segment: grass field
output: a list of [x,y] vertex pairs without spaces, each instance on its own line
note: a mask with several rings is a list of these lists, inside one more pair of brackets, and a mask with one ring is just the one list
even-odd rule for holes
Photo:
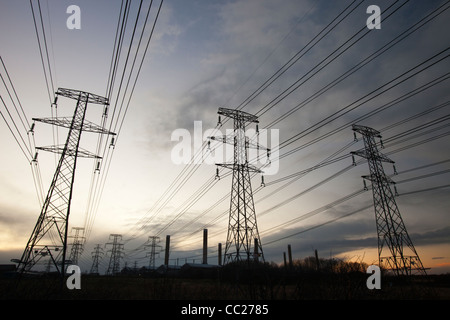
[[198,274],[193,275],[179,274],[174,275],[148,274],[134,274],[111,276],[101,276],[81,275],[81,289],[68,290],[64,282],[57,278],[45,277],[23,278],[17,285],[13,278],[0,279],[1,300],[25,299],[106,300],[394,300],[446,300],[450,299],[450,275],[415,276],[405,279],[383,274],[381,280],[381,289],[368,289],[366,283],[369,275],[363,272],[365,265],[342,265],[338,268],[316,270],[295,265],[291,270],[268,264],[254,266],[228,266],[217,270],[213,276]]

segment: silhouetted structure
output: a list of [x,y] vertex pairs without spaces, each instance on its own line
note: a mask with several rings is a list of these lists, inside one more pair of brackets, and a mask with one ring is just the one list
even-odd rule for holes
[[[408,234],[394,197],[394,194],[390,186],[395,183],[391,178],[386,175],[382,164],[383,162],[394,163],[391,159],[379,152],[375,138],[381,138],[380,132],[368,127],[357,125],[353,125],[353,130],[363,135],[365,149],[353,152],[351,154],[360,156],[368,160],[370,175],[362,177],[371,181],[378,239],[378,253],[380,266],[384,265],[387,269],[391,269],[396,275],[411,275],[413,270],[422,274],[426,274],[425,270],[412,242]],[[410,255],[405,254],[404,249],[409,249]],[[385,256],[386,247],[390,251]]]
[[80,231],[84,232],[84,228],[77,227],[73,227],[71,231],[75,230],[75,235],[69,237],[73,238],[73,241],[71,245],[71,250],[70,254],[69,259],[71,263],[77,265],[78,263],[78,259],[82,253],[85,240],[85,237],[84,237],[80,235]]
[[144,246],[151,249],[147,252],[147,256],[150,258],[149,261],[149,269],[155,269],[155,265],[156,257],[162,249],[160,248],[162,248],[158,243],[160,242],[160,238],[156,236],[149,236],[148,239],[148,244]]
[[[268,149],[258,144],[254,144],[245,133],[247,123],[254,123],[258,124],[258,117],[245,112],[233,109],[219,108],[219,124],[221,124],[221,115],[231,118],[234,122],[234,129],[232,134],[218,137],[210,137],[211,140],[215,140],[230,144],[234,146],[234,158],[232,163],[225,163],[215,164],[218,166],[230,169],[233,171],[231,191],[231,199],[227,239],[225,246],[224,260],[224,264],[231,262],[247,260],[258,260],[260,257],[263,262],[264,257],[257,225],[252,189],[251,185],[250,172],[262,173],[262,171],[249,163],[247,148],[252,147],[260,149]],[[219,177],[218,172],[218,167],[216,177]]]
[[80,148],[80,140],[82,132],[85,131],[102,134],[113,134],[102,127],[85,120],[88,103],[103,105],[106,113],[108,103],[108,99],[91,93],[69,89],[59,88],[56,93],[55,106],[59,96],[65,97],[76,100],[76,105],[73,117],[69,118],[64,117],[54,118],[32,119],[34,120],[69,129],[66,141],[64,146],[41,147],[37,149],[61,154],[57,167],[37,222],[17,267],[20,274],[30,271],[44,257],[50,257],[58,273],[64,278],[66,262],[68,223],[72,199],[76,165],[78,157],[101,158]]
[[98,269],[101,257],[103,256],[103,249],[100,244],[97,244],[92,253],[93,262],[90,270],[90,274],[99,274],[99,269]]
[[114,241],[105,244],[107,245],[111,245],[113,247],[107,252],[110,252],[110,258],[108,268],[106,274],[109,275],[115,275],[119,273],[120,271],[120,264],[121,260],[123,257],[123,253],[124,245],[119,241],[122,239],[122,235],[118,234],[111,234],[109,239]]

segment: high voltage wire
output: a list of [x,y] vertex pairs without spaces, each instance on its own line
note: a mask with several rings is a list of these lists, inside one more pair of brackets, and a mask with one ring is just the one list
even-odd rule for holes
[[[259,111],[258,111],[257,115],[263,115],[286,98],[309,80],[316,75],[327,66],[339,57],[370,33],[370,31],[364,25],[362,28],[333,51],[325,58],[323,59],[311,69],[268,103]],[[293,109],[288,113],[268,124],[267,126],[270,127],[277,123],[281,120],[285,118],[294,112],[298,110],[298,107]],[[400,6],[383,18],[383,20],[386,20],[410,0],[407,0]],[[349,42],[363,31],[367,31],[363,35],[358,38],[352,43],[345,47]],[[394,3],[382,12],[383,15],[392,7],[399,1],[395,1]],[[335,53],[336,55],[331,59],[330,59]],[[330,60],[327,62],[328,58]],[[311,72],[312,74],[308,76]],[[320,65],[324,63],[324,65]],[[301,80],[305,80],[301,82]]]
[[[40,0],[37,0],[37,3],[42,34],[43,40],[41,40],[39,29],[38,31],[38,23],[36,20],[36,16],[32,0],[29,0],[31,8],[36,36],[38,43],[39,51],[41,59],[41,63],[43,68],[44,75],[50,103],[52,103],[55,97],[54,90],[53,74],[52,73],[49,56],[47,42],[45,34],[45,30],[44,25],[40,3]],[[45,60],[48,62],[46,67]],[[44,43],[41,46],[41,41]],[[43,58],[45,54],[45,59]]]
[[[410,31],[406,36],[405,33],[403,33],[396,38],[394,39],[401,39],[394,43],[395,44],[402,40],[407,36],[411,34],[413,32],[417,30],[417,29],[433,19],[439,14],[440,14],[444,11],[442,11],[440,12],[432,18],[426,21],[424,17],[422,20],[420,20],[422,23],[419,27],[418,23],[415,24],[416,28],[414,29],[409,29]],[[398,38],[401,36],[403,36],[403,38]],[[385,50],[381,52],[384,52],[388,49],[385,49]],[[426,16],[429,17],[430,15],[430,14]],[[389,48],[390,48],[393,46],[391,45]],[[445,10],[449,8],[447,6],[447,8]],[[427,22],[424,22],[425,21]]]
[[[434,55],[391,80],[374,90],[366,94],[362,97],[349,104],[304,130],[296,134],[282,143],[282,148],[319,129],[352,111],[360,107],[369,101],[391,90],[406,81],[416,76],[427,69],[448,58],[450,55],[448,54],[442,57],[439,56],[443,55],[450,50],[450,46]],[[435,79],[447,80],[450,73],[445,73],[447,74]],[[440,57],[434,62],[433,59]]]
[[[446,6],[442,5],[442,6],[434,10],[423,18],[394,38],[364,59],[332,81],[315,93],[300,103],[298,105],[271,122],[267,127],[273,126],[293,113],[304,107],[306,104],[311,102],[342,81],[378,57],[383,54],[415,32],[447,10],[450,6]],[[304,82],[295,87],[295,91],[300,85],[305,83]],[[308,80],[318,72],[317,70]],[[327,59],[330,55],[328,57],[321,61],[321,63]],[[310,72],[316,68],[317,66],[310,70]],[[362,29],[357,33],[360,33],[363,29]],[[299,78],[294,84],[298,82]],[[290,93],[294,92],[292,89]],[[269,106],[268,103],[265,108]],[[367,35],[367,31],[364,35]],[[271,108],[276,105],[272,105]]]
[[[369,209],[374,205],[371,204],[355,210],[349,213],[343,215],[312,226],[280,238],[263,243],[266,246],[295,236],[330,224],[345,218],[351,216]],[[367,191],[361,190],[350,194],[329,204],[310,212],[306,214],[304,219],[308,218],[332,208],[336,205],[359,195]],[[444,185],[436,186],[402,193],[398,195],[398,197],[408,195],[419,193],[444,189],[449,188],[450,184],[446,184]],[[217,248],[212,246],[208,247],[209,253],[217,253]],[[188,259],[202,256],[200,254],[187,257],[182,257],[178,259]],[[303,216],[297,218],[302,221]],[[210,250],[215,248],[216,250]]]
[[[362,99],[358,99],[357,101],[361,100]],[[422,69],[422,71],[424,70],[426,69]],[[385,87],[383,86],[385,85],[381,86],[381,87]],[[392,82],[391,80],[389,83]],[[420,63],[419,65],[421,65]],[[415,69],[414,67],[413,69]],[[290,154],[292,154],[291,152]],[[179,214],[178,216],[180,216]],[[428,68],[428,67],[427,66],[427,68]],[[404,81],[404,80],[403,79],[403,81]],[[350,103],[350,105],[351,105],[351,104]]]
[[[156,24],[158,18],[160,13],[163,2],[164,1],[161,1],[151,30],[150,35],[148,39],[142,59],[140,63],[139,68],[135,77],[131,93],[128,100],[124,116],[122,118],[117,136],[116,137],[116,144],[117,142],[118,134],[119,134],[122,127],[126,112],[127,112],[131,99],[133,93],[137,82],[138,77],[142,67],[145,55],[148,49]],[[100,192],[102,194],[104,186],[104,182],[101,190]],[[109,162],[107,170],[107,173],[109,170],[109,166],[111,162]],[[144,28],[141,34],[141,39],[144,31]],[[147,12],[146,23],[148,18],[148,14]],[[130,78],[128,79],[131,79],[131,75],[132,73],[130,71]],[[139,40],[139,45],[140,43],[141,40]],[[113,153],[114,149],[114,147],[112,151]],[[134,63],[133,61],[133,65],[134,67]],[[136,60],[136,55],[135,58]]]
[[[333,207],[341,203],[357,196],[366,191],[367,190],[360,190],[343,197],[327,205],[303,215],[282,223],[278,225],[265,230],[264,230],[263,234],[292,224],[303,220],[311,217],[317,214]],[[435,172],[414,177],[402,180],[396,181],[396,184],[400,184],[404,183],[418,180],[428,178],[433,176],[445,174],[450,172],[450,169],[446,169]],[[446,160],[435,163],[429,164],[425,166],[416,167],[400,173],[398,174],[403,174],[407,172],[417,171],[425,167],[429,167],[434,166],[450,161],[450,160]],[[409,194],[407,193],[400,193],[403,194]]]
[[[350,216],[364,211],[372,207],[373,205],[374,204],[370,204],[370,205],[360,208],[351,212],[335,218],[305,229],[274,240],[268,241],[270,242],[265,243],[265,245],[269,245],[279,241],[284,240],[303,233],[316,229],[323,226],[328,225],[342,219]],[[414,194],[422,192],[432,191],[442,189],[449,188],[450,184],[446,184],[446,185],[437,186],[409,192],[402,194],[405,195]]]
[[[301,58],[304,54],[298,57],[299,53],[303,51],[303,50],[311,43],[312,39],[307,45],[292,58],[281,68],[267,81],[261,86],[240,105],[237,109],[241,109],[263,91],[261,89],[264,85],[265,87],[263,90],[266,88],[276,80],[296,62]],[[340,16],[352,5],[350,5],[342,11],[330,24],[328,24],[326,28],[322,30],[319,34],[323,32],[327,28]],[[181,212],[183,213],[177,215],[174,219],[179,218],[185,211]],[[350,14],[355,8],[346,14],[344,18]],[[189,177],[195,172],[195,170],[191,170]],[[162,229],[158,234],[167,228],[167,226]],[[166,202],[170,200],[174,196],[171,196]],[[320,38],[319,41],[323,38],[326,34]],[[343,19],[343,18],[337,23],[339,24]],[[291,64],[286,68],[285,68],[290,62]],[[295,57],[297,59],[293,62],[292,62]],[[313,46],[319,42],[317,41]],[[179,185],[178,189],[182,187]],[[266,83],[270,80],[269,84]],[[171,224],[175,221],[172,220]],[[160,210],[163,208],[160,206]],[[312,47],[311,48],[306,51],[309,51]],[[337,26],[335,25],[333,28]],[[316,36],[313,40],[315,40]],[[186,179],[183,181],[187,181]]]
[[[184,207],[183,212],[185,212],[195,204],[201,197],[203,195],[208,191],[215,185],[214,181],[210,182],[210,180],[208,180],[203,186],[202,188],[198,190],[188,199],[184,202],[180,208]],[[175,186],[176,184],[177,183],[181,181],[181,183],[179,183],[177,187],[171,187],[165,191],[172,190],[178,191],[182,189],[180,188],[191,178],[193,174],[198,168],[198,166],[197,165],[193,171],[191,166],[190,172],[188,169],[182,171],[183,175],[180,175],[175,179],[171,186]],[[110,90],[107,92],[112,92],[112,88],[113,82],[114,84],[113,78],[115,79],[117,69],[114,71],[110,71],[111,78],[107,78],[110,84]],[[173,218],[160,232],[162,232],[168,228],[180,217],[181,217],[181,214]],[[167,201],[163,201],[163,205],[167,204],[173,197],[173,195],[177,192],[172,192],[168,199],[170,199]],[[115,119],[115,127],[116,129],[119,122],[119,117],[118,115]],[[119,115],[121,114],[120,110],[122,110],[123,103],[125,98],[125,92],[122,100],[122,104],[118,113]],[[122,124],[125,117],[126,111],[128,108],[125,109],[125,115],[124,113],[122,117],[120,123]],[[163,198],[164,197],[160,197],[158,201],[155,205],[160,205]],[[102,187],[96,190],[103,190],[104,185],[104,181],[101,185]],[[125,71],[125,67],[122,74],[122,79],[124,78]],[[110,148],[106,148],[103,150],[107,150],[108,155],[110,151]],[[170,193],[166,192],[162,195],[165,197]],[[122,41],[118,41],[120,42],[120,48],[123,44],[123,38]],[[119,91],[117,94],[116,106],[119,95]],[[108,167],[109,170],[109,167],[110,161],[104,161],[108,163],[107,169]],[[160,208],[158,212],[162,210],[163,206],[162,205],[158,208]],[[129,81],[131,77],[132,71],[130,71],[130,78],[127,80]],[[187,177],[184,175],[187,171],[188,173]],[[126,3],[125,8],[129,5],[127,0],[127,5]],[[137,19],[136,17],[136,22],[135,26],[136,26],[138,17]],[[152,220],[146,220],[147,223]],[[123,4],[123,0],[121,9],[122,11]],[[145,227],[145,224],[140,225],[144,227]],[[120,91],[121,90],[121,86],[120,85],[119,90]],[[111,121],[111,125],[113,121],[113,119],[112,118]],[[115,150],[113,149],[112,148],[111,153]],[[90,217],[88,221],[92,221]],[[136,53],[135,60],[137,56],[137,51]],[[106,159],[111,159],[108,157],[106,157]],[[118,60],[117,56],[118,57],[116,54],[117,62]],[[127,13],[127,19],[128,17],[128,11]],[[120,52],[122,50],[120,50],[116,52]],[[41,52],[41,58],[42,56],[42,50]],[[48,51],[47,53],[47,59],[48,57]],[[297,141],[297,139],[296,139],[292,141]],[[141,223],[144,220],[140,220]],[[36,33],[37,31],[37,26],[36,28]],[[43,65],[44,67],[44,61],[43,63],[42,61]],[[293,142],[290,142],[288,145]],[[162,6],[162,2],[161,0],[161,4]],[[117,36],[116,34],[116,38],[117,40]],[[339,115],[339,117],[341,116],[343,115]],[[184,176],[184,178],[180,177]],[[402,5],[403,6],[406,2]],[[331,30],[327,31],[330,32]],[[120,127],[118,128],[121,128],[121,124]],[[103,169],[102,174],[104,171]],[[151,216],[154,217],[155,215]],[[130,52],[131,51],[127,52],[130,53]],[[371,98],[372,99],[376,97]],[[156,208],[156,206],[153,207]],[[91,222],[87,223],[90,224],[90,223]],[[31,0],[30,3],[31,5]],[[142,5],[142,0],[141,3]],[[399,9],[398,7],[397,10]],[[34,18],[34,13],[33,16]],[[36,27],[36,22],[35,25]],[[119,27],[119,22],[118,25]],[[131,48],[131,43],[130,46]],[[136,79],[137,81],[137,76]],[[122,85],[122,80],[121,82]],[[131,95],[130,98],[131,100]],[[108,172],[107,170],[105,171]]]
[[[300,216],[263,231],[262,234],[279,229],[284,227],[315,216],[320,213],[325,212],[344,202],[356,197],[367,191],[365,190],[360,190],[349,194],[330,203]],[[287,235],[264,243],[265,246],[269,245],[321,227],[358,213],[362,212],[372,207],[373,203],[346,214],[332,219],[327,220],[324,222]],[[437,186],[402,193],[397,196],[402,196],[419,193],[449,188],[450,184],[443,185]],[[432,175],[441,174],[449,172],[450,170],[444,170],[432,174],[415,177],[407,180],[410,181],[426,178]],[[407,181],[400,181],[396,184],[400,184]],[[199,255],[188,257],[191,258]],[[368,186],[368,190],[372,187]],[[411,170],[418,170],[416,168]]]
[[[348,6],[343,10],[315,37],[309,42],[295,55],[282,67],[276,72],[262,85],[249,96],[244,102],[248,102],[252,100],[271,84],[276,80],[286,71],[296,63],[304,55],[298,56],[303,51],[321,34],[340,17],[350,8],[352,4],[356,2],[356,0]],[[167,198],[163,205],[161,205],[159,210],[153,216],[162,210],[164,204],[171,200],[178,189],[179,190],[195,172],[198,168],[198,166],[194,167],[195,168],[190,167],[189,172],[187,177],[183,179],[181,184],[179,184],[176,190],[172,191],[172,195]],[[175,179],[166,191],[149,211],[150,213],[155,207],[168,192],[174,187],[176,182],[180,179],[188,169],[188,166],[185,166],[182,171]],[[321,40],[323,39],[326,34],[337,26],[336,24],[324,35],[308,49],[308,51],[313,47]],[[194,155],[193,159],[197,159],[200,155],[201,158],[201,151],[205,146],[204,142],[202,148],[196,155]],[[246,104],[242,103],[237,109],[242,109]],[[344,19],[342,17],[338,24]],[[229,120],[225,119],[224,124]],[[346,18],[350,12],[345,15]],[[356,8],[353,8],[352,12]],[[269,80],[271,82],[268,84]]]
[[[245,107],[266,89],[277,80],[312,49],[346,18],[361,4],[364,0],[358,3],[353,9],[349,10],[356,0],[351,3],[345,8],[327,25],[292,57],[280,68],[270,77],[262,84],[235,109],[239,110]],[[255,113],[258,115],[264,108]],[[339,20],[336,24],[335,22],[339,19]],[[345,11],[350,10],[347,12]]]
[[[304,55],[299,56],[301,52],[305,50],[312,42],[341,16],[344,14],[347,9],[351,7],[352,4],[356,2],[355,0],[348,6],[343,10],[315,37],[309,42],[295,55],[278,70],[264,83],[247,98],[242,104],[237,107],[237,109],[242,109],[248,102],[252,100],[258,95],[266,88],[276,80],[286,71],[296,63]],[[198,166],[195,167],[185,166],[179,174],[173,181],[172,183],[161,196],[149,211],[149,212],[153,212],[156,207],[162,200],[171,190],[186,172],[189,170],[187,178],[184,178],[175,191],[172,191],[172,195],[176,193],[176,190],[179,190],[195,172],[198,168]],[[202,148],[198,153],[194,155],[192,163],[201,155],[202,150],[205,146],[204,142]],[[163,205],[167,203],[174,196],[170,196],[164,203],[157,212],[153,214],[153,218],[160,210],[161,212]],[[317,42],[313,44],[311,48],[315,46],[325,36],[322,36]],[[228,118],[224,120],[224,124],[229,120]],[[333,28],[337,26],[335,25]],[[260,89],[264,87],[264,89]]]
[[[407,182],[428,177],[439,174],[447,173],[450,170],[443,170],[441,171],[436,173],[428,174],[413,178],[397,182],[397,183],[401,184],[399,183]],[[401,174],[433,166],[441,164],[446,163],[450,160],[446,160],[426,165],[407,170],[403,171],[398,174]],[[354,194],[347,196],[335,201],[335,205],[356,196],[356,195],[362,193],[358,191]],[[310,216],[314,215],[318,213],[323,212],[323,210],[317,209],[308,215]],[[329,205],[322,207],[322,209],[327,209],[331,208],[330,203]],[[304,217],[298,220],[302,220],[309,216],[301,216]],[[293,222],[293,220],[290,221],[283,224],[288,224]],[[219,216],[223,216],[227,213],[226,212],[222,214]],[[192,235],[198,232],[199,231],[196,231],[191,234]],[[354,213],[356,213],[361,211],[363,210],[361,209]],[[262,233],[266,233],[267,231],[266,230]],[[432,190],[432,188],[428,189],[426,190]],[[221,234],[221,231],[217,232]],[[326,224],[330,223],[331,222],[327,222]],[[406,194],[410,194],[408,193],[403,193]],[[368,208],[364,208],[362,209],[367,209]],[[177,247],[176,244],[175,247]],[[434,188],[437,189],[439,188]],[[278,227],[273,227],[276,228]]]
[[[325,183],[335,178],[348,170],[354,166],[351,165],[317,183],[313,186],[301,192],[295,196],[283,201],[270,209],[263,211],[260,215],[266,214],[274,209],[286,204],[291,201],[299,197]],[[346,155],[344,156],[340,156],[333,159],[329,157],[323,161],[324,165],[328,165],[347,158],[351,155]],[[303,176],[304,174],[321,167],[317,165],[308,169],[300,171],[299,175]],[[408,172],[413,170],[422,169],[433,165],[440,164],[444,163],[450,160],[445,160],[438,163],[420,167],[416,169],[408,170]],[[397,135],[390,138],[391,141],[394,141],[400,137],[405,136],[405,133],[401,133]],[[394,150],[386,154],[392,154],[398,152],[399,150]],[[223,217],[226,215],[227,211],[226,211],[219,215],[219,217]],[[417,146],[417,143],[415,143],[407,147],[413,147]],[[286,180],[282,178],[277,181],[274,181],[274,183]],[[389,146],[392,146],[402,142],[401,140],[400,142],[394,143]],[[402,147],[399,151],[403,151],[406,148]],[[339,151],[344,150],[350,146],[347,146]],[[191,236],[199,231],[192,232]],[[422,126],[426,127],[429,125],[425,124]],[[212,225],[210,223],[203,227]],[[425,139],[427,143],[430,139]],[[338,151],[335,155],[339,154]],[[359,160],[358,163],[363,161]],[[407,173],[405,171],[401,173]],[[297,174],[293,177],[298,176]],[[405,131],[409,132],[410,130]],[[439,138],[441,135],[438,135]],[[420,130],[420,128],[417,129]]]
[[[113,142],[108,147],[107,138],[105,144],[102,144],[103,135],[99,136],[97,151],[98,153],[102,147],[103,148],[102,161],[102,171],[93,170],[89,196],[85,217],[86,240],[89,238],[95,218],[95,214],[98,202],[100,199],[101,191],[106,181],[107,174],[106,174],[109,170],[109,165],[114,147]],[[124,41],[124,35],[126,30],[130,9],[131,2],[127,0],[126,3],[122,2],[119,14],[117,27],[111,60],[109,75],[107,81],[107,85],[106,94],[111,106],[111,102],[110,100],[113,90],[117,74],[120,56]],[[112,125],[114,118],[117,105],[117,100],[114,105],[112,118],[110,122],[109,129],[110,133],[112,130]],[[103,125],[106,126],[106,119],[109,113],[105,111],[105,115]],[[125,66],[122,74],[125,74]],[[136,24],[138,20],[138,16],[136,17]],[[119,33],[119,25],[121,25]],[[130,42],[130,49],[131,47],[131,40]],[[120,90],[116,93],[119,94]],[[111,145],[113,149],[111,151]]]
[[[1,78],[10,100],[23,127],[23,130],[18,128],[13,116],[2,96],[0,98],[4,107],[7,112],[9,119],[0,110],[0,114],[4,120],[13,137],[27,160],[30,164],[32,175],[37,197],[40,205],[43,201],[44,196],[39,164],[36,157],[36,151],[34,133],[30,126],[28,119],[6,66],[1,55],[0,57],[0,61],[6,75],[5,77],[0,73]],[[28,145],[25,141],[24,135],[27,135]],[[8,81],[4,80],[7,78]]]
[[[127,52],[123,70],[119,70],[120,56],[126,40],[125,33],[131,6],[131,1],[127,0],[125,6],[123,0],[120,11],[118,24],[106,89],[108,98],[112,96],[115,91],[114,87],[117,77],[121,78],[114,105],[113,115],[109,125],[118,131],[113,145],[112,141],[109,146],[115,146],[125,119],[149,46],[163,4],[163,0],[157,6],[156,12],[153,23],[147,28],[152,7],[154,0],[150,1],[141,32],[137,28],[138,23],[143,15],[140,14],[143,3],[141,0],[139,6]],[[108,142],[103,141],[103,135],[100,136],[97,142],[97,155],[103,146],[103,164],[106,170],[99,174],[98,170],[93,170],[85,218],[86,240],[90,235],[103,191],[110,166],[114,148],[108,147]],[[30,0],[31,11],[47,90],[52,109],[53,118],[53,105],[55,101],[54,88],[54,76],[51,66],[46,33],[41,7],[39,0],[35,4]],[[34,180],[40,202],[43,202],[43,194],[42,181],[36,155],[33,159],[34,148],[28,147],[13,118],[9,122],[0,109],[1,115],[25,156],[32,166]],[[34,141],[34,134],[32,130],[27,131],[30,127],[16,91],[13,86],[13,90],[23,114],[23,118],[18,112],[20,119],[28,135],[30,143]],[[107,126],[107,109],[102,116],[102,127]],[[18,109],[5,82],[3,77],[1,77],[16,110]],[[8,106],[0,95],[4,108],[10,114]],[[137,47],[133,53],[132,50],[136,45],[135,36],[139,36]],[[12,86],[8,72],[2,60],[2,64]],[[57,139],[54,133],[54,145]],[[144,40],[144,33],[148,35]],[[17,134],[12,128],[16,128]],[[122,26],[119,31],[119,24]],[[98,164],[94,163],[94,168]],[[141,45],[145,46],[143,50]]]
[[[135,88],[138,79],[148,50],[163,3],[163,0],[160,1],[152,24],[150,30],[146,29],[153,6],[153,0],[151,0],[148,6],[143,25],[133,57],[130,56],[132,47],[136,44],[132,41],[137,33],[137,25],[141,16],[142,0],[140,3],[128,49],[127,55],[123,70],[121,73],[121,79],[114,106],[113,116],[110,122],[110,128],[116,131],[115,142],[107,146],[107,143],[104,144],[104,156],[106,152],[106,159],[104,161],[101,180],[95,188],[95,192],[96,198],[94,197],[92,208],[88,214],[87,223],[88,237],[91,232],[100,201],[109,171],[112,157],[129,107]],[[109,95],[112,95],[119,59],[120,54],[123,43],[123,39],[118,41],[118,45],[112,58],[115,62],[110,72],[110,78],[108,79]],[[125,10],[123,10],[123,17],[119,16],[119,22],[122,17],[122,26],[120,34],[124,33],[126,26],[125,21],[127,21],[129,12],[128,0],[125,6]],[[127,66],[130,58],[132,58],[132,64],[128,71],[125,89],[121,92],[127,70]],[[115,111],[118,105],[121,93],[122,98],[117,116],[114,117]],[[148,32],[147,43],[142,43],[143,37],[146,31]],[[144,50],[140,52],[141,44],[145,44]],[[130,83],[132,84],[131,91],[128,92]],[[125,106],[125,98],[128,93],[128,98]],[[132,77],[137,65],[139,67]],[[116,36],[115,47],[117,40],[117,31]],[[119,39],[123,37],[123,35],[119,35]],[[136,59],[140,56],[140,60]],[[124,112],[121,111],[125,107]],[[112,126],[115,121],[114,128]]]

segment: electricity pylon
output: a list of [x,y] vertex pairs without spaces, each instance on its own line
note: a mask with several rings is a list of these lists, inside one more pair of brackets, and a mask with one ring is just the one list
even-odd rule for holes
[[97,244],[92,253],[92,257],[93,261],[90,271],[90,274],[99,274],[99,270],[98,269],[101,257],[102,255],[103,257],[103,249],[100,244]]
[[425,270],[407,231],[394,197],[395,195],[391,189],[391,185],[396,183],[385,174],[382,163],[385,162],[394,164],[394,162],[385,155],[379,152],[375,138],[381,138],[380,132],[368,127],[357,125],[353,125],[352,129],[356,132],[362,134],[364,142],[365,149],[352,152],[353,155],[357,155],[367,159],[369,165],[370,175],[362,178],[371,181],[378,239],[378,250],[379,264],[393,271],[395,275],[411,275],[414,271],[420,274],[426,274]]
[[106,247],[106,245],[110,245],[113,247],[107,252],[110,252],[110,259],[108,267],[106,274],[109,275],[115,275],[119,273],[120,271],[120,262],[123,257],[123,253],[122,251],[124,247],[124,245],[119,241],[122,239],[122,235],[118,234],[111,234],[109,239],[114,241],[105,244]]
[[106,113],[109,99],[87,92],[62,88],[56,92],[55,105],[59,96],[76,100],[76,107],[72,118],[63,117],[53,118],[33,119],[33,120],[69,129],[65,144],[61,146],[40,147],[36,149],[49,151],[61,154],[56,170],[36,224],[18,265],[18,271],[20,275],[26,272],[31,272],[33,267],[44,257],[49,256],[59,274],[64,278],[66,263],[66,259],[68,224],[72,199],[76,165],[78,157],[101,158],[80,148],[81,132],[86,131],[101,134],[114,134],[97,125],[85,120],[88,103],[103,105]]
[[[219,108],[219,124],[221,124],[220,118],[221,114],[234,120],[234,129],[232,134],[218,137],[208,137],[212,140],[215,140],[230,144],[234,146],[233,163],[218,163],[215,165],[233,170],[231,192],[231,196],[227,237],[224,256],[224,263],[243,261],[257,261],[260,259],[264,262],[264,257],[256,220],[256,215],[251,184],[250,172],[255,173],[262,173],[262,171],[249,163],[248,154],[248,147],[269,150],[269,149],[254,143],[245,135],[246,125],[249,123],[259,123],[257,116],[241,111],[233,109]],[[216,177],[219,177],[218,172],[219,168],[217,168]]]
[[76,265],[78,264],[78,260],[83,251],[84,241],[85,243],[85,237],[84,237],[80,235],[80,231],[84,233],[84,228],[77,227],[73,227],[71,231],[75,230],[75,235],[69,237],[73,238],[73,241],[71,245],[71,251],[69,257],[70,263]]
[[155,265],[156,255],[157,255],[161,252],[162,248],[158,243],[160,242],[160,238],[156,236],[149,236],[147,241],[149,244],[144,246],[151,249],[148,253],[147,251],[147,255],[150,259],[149,260],[149,269],[155,269]]

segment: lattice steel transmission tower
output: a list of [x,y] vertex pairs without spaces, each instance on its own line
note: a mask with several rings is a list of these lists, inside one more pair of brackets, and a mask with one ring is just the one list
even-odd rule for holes
[[110,245],[113,247],[107,252],[110,252],[110,259],[108,267],[106,274],[109,275],[115,275],[119,273],[120,271],[120,264],[121,260],[123,257],[123,253],[124,245],[120,242],[122,238],[122,235],[118,234],[111,234],[109,238],[110,240],[112,239],[113,241],[105,244],[106,247],[106,245]]
[[[233,145],[233,163],[218,163],[215,165],[226,168],[231,169],[233,173],[232,177],[231,196],[227,237],[224,255],[224,263],[243,261],[257,261],[260,259],[264,262],[264,256],[257,225],[257,222],[252,190],[250,173],[262,173],[262,171],[249,163],[248,150],[250,147],[269,151],[269,149],[254,142],[245,134],[247,124],[252,123],[259,124],[257,116],[241,111],[233,109],[219,108],[219,124],[221,124],[221,114],[234,120],[233,134],[216,137],[208,137],[212,140],[215,140]],[[217,168],[216,177],[219,177],[219,168]]]
[[376,222],[378,241],[378,250],[379,264],[391,270],[397,275],[410,275],[414,272],[421,274],[426,274],[425,270],[413,244],[409,236],[395,200],[395,195],[390,186],[396,183],[390,177],[385,174],[382,163],[385,162],[394,164],[394,162],[379,151],[375,138],[381,138],[380,132],[368,127],[357,125],[353,125],[352,129],[356,132],[360,133],[363,137],[365,149],[352,152],[353,155],[357,155],[367,159],[369,165],[370,175],[362,177],[371,181]]
[[156,236],[149,236],[147,242],[150,244],[145,245],[146,248],[150,248],[150,249],[147,253],[148,258],[149,256],[149,269],[155,269],[155,265],[156,255],[158,255],[162,250],[162,246],[158,245],[159,241],[160,243],[160,238]]
[[100,262],[101,259],[103,255],[103,249],[100,244],[97,244],[92,253],[92,257],[93,261],[90,271],[90,274],[99,274],[99,270],[98,269]]
[[71,264],[75,264],[76,265],[78,264],[78,260],[83,251],[83,249],[85,241],[85,237],[79,234],[81,233],[79,232],[84,232],[84,228],[77,227],[73,227],[71,231],[75,230],[75,234],[73,236],[69,236],[74,239],[71,245],[71,250],[69,258]]
[[56,92],[55,105],[59,96],[77,100],[73,117],[44,118],[40,119],[32,118],[37,121],[69,129],[64,146],[39,147],[38,149],[61,154],[53,178],[36,224],[18,265],[18,270],[20,274],[31,271],[43,257],[49,256],[60,275],[64,278],[66,263],[68,223],[70,213],[77,160],[80,157],[95,158],[99,159],[100,157],[80,148],[81,135],[83,131],[101,134],[115,134],[85,119],[88,104],[98,104],[103,106],[105,114],[108,106],[108,99],[88,92],[62,88]]

